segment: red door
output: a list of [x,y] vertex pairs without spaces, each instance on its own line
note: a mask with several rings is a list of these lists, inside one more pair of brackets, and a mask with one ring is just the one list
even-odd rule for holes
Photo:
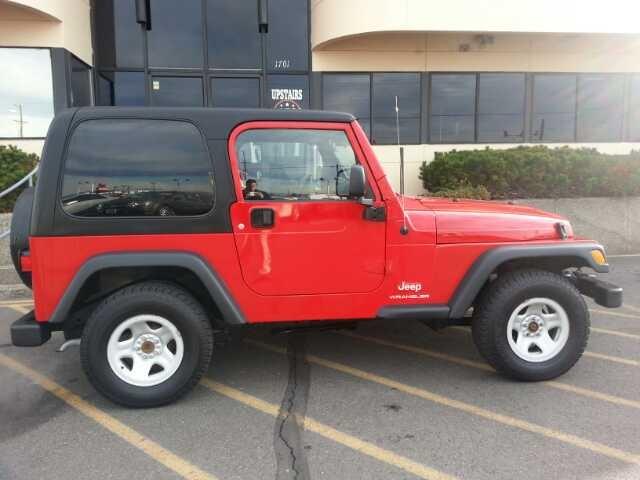
[[[230,155],[239,201],[230,208],[234,234],[244,280],[252,290],[263,295],[298,295],[370,292],[382,283],[385,272],[385,222],[364,219],[364,205],[346,197],[350,167],[359,162],[366,168],[349,125],[303,122],[254,122],[237,127],[230,139]],[[379,195],[373,190],[371,196]]]

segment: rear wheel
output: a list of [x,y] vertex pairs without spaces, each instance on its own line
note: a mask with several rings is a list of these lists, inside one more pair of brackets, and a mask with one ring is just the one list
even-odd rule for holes
[[212,352],[213,336],[209,321],[201,305],[186,291],[169,283],[155,282],[146,282],[122,289],[104,300],[92,314],[84,328],[81,345],[81,354],[83,367],[89,379],[96,389],[116,403],[132,407],[153,407],[173,402],[193,388],[208,368]]
[[581,295],[571,283],[560,275],[541,270],[522,270],[508,273],[500,277],[484,291],[475,309],[472,325],[474,342],[482,355],[498,371],[513,378],[528,381],[538,381],[552,379],[566,372],[576,363],[585,349],[589,334],[590,321],[587,307]]

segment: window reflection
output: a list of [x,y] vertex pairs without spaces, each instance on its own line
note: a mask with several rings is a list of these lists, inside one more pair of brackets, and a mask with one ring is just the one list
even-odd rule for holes
[[322,81],[323,95],[323,109],[351,113],[358,118],[359,122],[369,137],[370,115],[370,76],[367,74],[325,74]]
[[209,68],[222,69],[258,69],[261,65],[261,51],[260,36],[258,32],[258,7],[257,0],[207,0],[207,25]]
[[580,75],[578,81],[577,140],[593,142],[602,141],[620,141],[622,136],[624,109],[624,77],[620,75]]
[[213,175],[210,162],[200,134],[194,126],[185,122],[154,120],[92,120],[81,123],[73,133],[66,159],[62,193],[62,204],[65,211],[71,215],[92,217],[167,216],[200,215],[209,212],[213,205]]
[[0,137],[18,138],[27,137],[44,137],[54,113],[53,108],[53,96],[50,51],[46,49],[0,48]]
[[237,154],[245,198],[251,200],[338,200],[347,198],[350,170],[356,163],[355,155],[344,132],[325,130],[251,130],[243,133],[238,137]]
[[474,142],[475,133],[476,74],[434,74],[431,78],[431,111],[430,134],[431,141],[440,143],[449,142]]
[[381,73],[372,75],[372,121],[373,125],[372,142],[378,144],[394,144],[398,142],[397,138],[395,100],[396,95],[398,99],[400,131],[400,143],[406,143],[415,144],[419,142],[421,100],[420,102],[420,75],[416,73]]
[[631,79],[631,94],[629,114],[629,140],[637,142],[640,141],[640,75],[634,75]]
[[532,139],[539,141],[575,141],[576,81],[576,75],[554,74],[540,74],[534,76],[533,110]]
[[525,78],[525,74],[479,74],[478,112],[478,142],[520,142],[524,140]]

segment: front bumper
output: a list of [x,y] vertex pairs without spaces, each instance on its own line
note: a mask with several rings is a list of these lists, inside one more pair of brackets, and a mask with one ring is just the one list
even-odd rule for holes
[[621,306],[623,302],[623,288],[613,284],[599,279],[594,275],[587,274],[582,272],[575,272],[572,278],[574,284],[582,294],[591,298],[599,305],[609,308],[616,308]]
[[12,343],[16,346],[40,346],[49,340],[51,336],[51,331],[48,325],[44,323],[36,322],[33,310],[12,323],[10,330]]

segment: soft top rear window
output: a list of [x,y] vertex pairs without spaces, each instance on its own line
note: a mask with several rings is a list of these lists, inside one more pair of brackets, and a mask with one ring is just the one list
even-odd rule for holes
[[215,193],[212,165],[200,132],[193,124],[181,121],[141,119],[98,119],[83,122],[76,127],[71,138],[65,162],[61,199],[64,210],[71,215],[85,217],[147,217],[204,215],[213,208]]

